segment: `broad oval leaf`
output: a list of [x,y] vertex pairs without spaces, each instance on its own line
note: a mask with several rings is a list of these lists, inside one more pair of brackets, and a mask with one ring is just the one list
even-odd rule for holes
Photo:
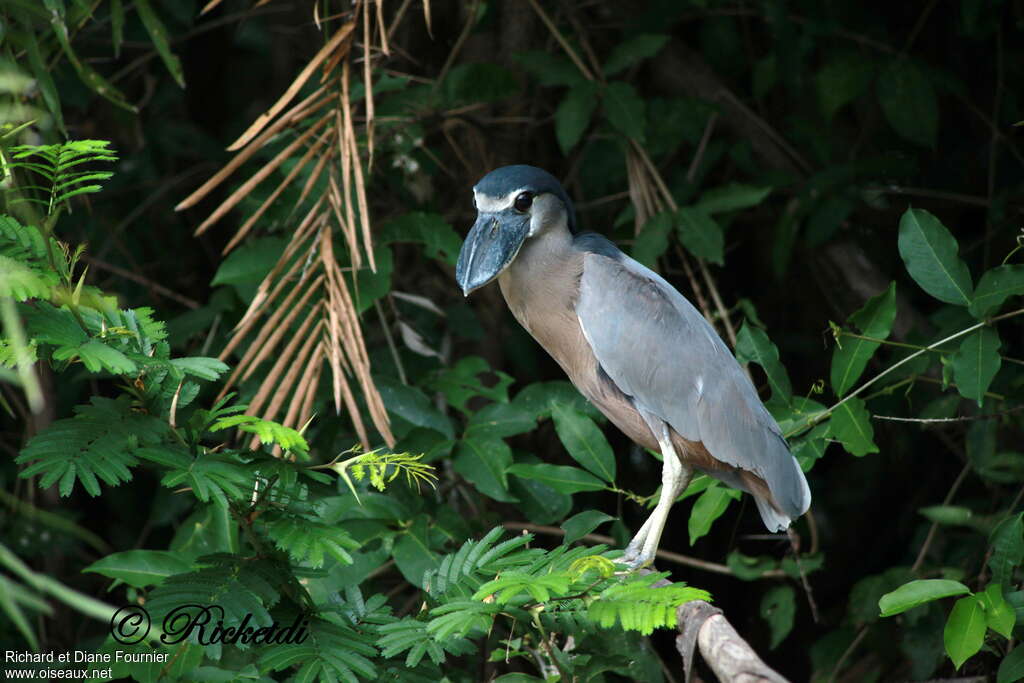
[[819,106],[826,120],[830,120],[837,111],[863,94],[868,88],[874,75],[874,66],[861,55],[854,53],[839,57],[825,64],[817,74],[816,79]]
[[552,413],[559,438],[570,454],[578,463],[594,474],[611,483],[615,482],[616,468],[614,453],[600,429],[590,418],[562,405],[555,404]]
[[663,211],[648,219],[634,241],[631,252],[632,257],[649,268],[656,268],[657,259],[662,256],[669,246],[669,236],[673,226],[672,215],[668,212]]
[[94,572],[110,578],[117,579],[137,588],[161,584],[169,576],[188,572],[191,568],[191,564],[178,553],[169,551],[145,550],[129,550],[108,555],[84,568],[82,572]]
[[555,114],[555,130],[557,139],[562,152],[567,155],[576,145],[589,124],[598,101],[596,85],[589,81],[585,81],[571,88],[560,103]]
[[640,142],[644,142],[645,116],[645,103],[633,86],[621,81],[614,81],[609,83],[604,93],[604,112],[607,119],[614,128],[627,137],[632,138]]
[[899,58],[884,69],[880,75],[877,88],[878,100],[889,123],[900,136],[909,141],[924,147],[933,148],[938,129],[939,113],[935,92],[925,73],[913,63],[904,58]]
[[1014,569],[1024,561],[1024,512],[1002,521],[992,532],[989,538],[993,551],[988,561],[988,566],[992,573],[992,582],[1010,586]]
[[612,76],[641,61],[657,54],[669,40],[669,36],[662,34],[639,34],[628,39],[616,46],[612,51],[604,65],[603,70],[605,76]]
[[997,683],[1013,683],[1024,678],[1024,648],[1018,645],[1008,654],[1004,658],[1000,664],[997,673]]
[[1003,594],[1001,585],[996,583],[990,583],[979,597],[984,608],[987,626],[1007,639],[1011,638],[1013,628],[1016,622],[1016,613],[1006,600]]
[[527,479],[539,481],[562,493],[570,494],[583,491],[596,491],[605,489],[605,485],[601,480],[589,473],[579,468],[568,466],[561,466],[544,463],[540,464],[526,464],[520,463],[512,466],[508,469],[508,473]]
[[[876,350],[880,346],[880,342],[848,336],[844,336],[835,347],[832,357],[831,370],[831,381],[833,389],[838,396],[844,396],[859,378]],[[885,339],[890,334],[896,313],[895,282],[892,282],[886,291],[868,300],[865,305],[849,318],[849,322],[857,327],[866,338]]]
[[986,271],[981,277],[969,307],[969,312],[977,318],[983,318],[995,312],[1009,296],[1024,295],[1024,265],[1002,265]]
[[460,442],[453,464],[455,470],[469,481],[482,493],[495,500],[506,502],[517,502],[516,498],[508,491],[507,473],[512,463],[511,449],[502,440],[495,438],[467,438]]
[[576,515],[565,521],[560,527],[565,531],[564,544],[569,544],[590,533],[599,526],[605,522],[613,520],[613,517],[597,510],[587,510]]
[[790,403],[792,396],[792,387],[787,373],[781,362],[778,349],[763,330],[750,325],[745,321],[738,334],[735,351],[737,359],[742,363],[753,362],[761,366],[767,377],[772,393],[773,402]]
[[899,252],[910,275],[921,288],[932,296],[944,302],[966,306],[971,302],[973,294],[973,284],[967,264],[958,256],[959,246],[957,241],[945,226],[932,214],[924,210],[911,208],[904,213],[900,221],[898,243]]
[[887,617],[896,615],[931,601],[947,597],[966,594],[970,592],[968,588],[960,582],[942,579],[928,579],[911,581],[884,595],[879,600],[880,616]]
[[832,435],[840,441],[845,449],[852,454],[859,457],[872,453],[878,453],[879,449],[873,440],[874,433],[869,414],[862,399],[856,398],[850,398],[834,409],[829,423]]
[[983,645],[986,628],[986,620],[983,606],[978,596],[968,596],[958,600],[949,616],[944,631],[944,642],[947,653],[958,671],[964,662],[979,651]]
[[772,187],[757,186],[735,183],[731,183],[726,185],[710,189],[703,193],[695,206],[708,214],[740,210],[758,205],[771,193]]
[[682,207],[675,213],[676,225],[680,240],[685,248],[695,256],[721,266],[724,262],[724,238],[721,227],[701,207]]
[[1001,342],[998,334],[994,329],[986,327],[978,330],[965,338],[951,360],[954,380],[961,395],[982,405],[985,394],[1003,362],[999,352]]
[[788,585],[780,585],[771,589],[764,594],[760,606],[760,615],[768,623],[771,634],[769,649],[773,650],[783,641],[793,628],[796,607],[795,600],[795,593],[792,587]]
[[738,499],[740,495],[739,491],[721,486],[712,486],[703,492],[695,502],[689,517],[688,526],[689,537],[691,546],[700,538],[708,533],[713,523],[725,512],[732,500]]

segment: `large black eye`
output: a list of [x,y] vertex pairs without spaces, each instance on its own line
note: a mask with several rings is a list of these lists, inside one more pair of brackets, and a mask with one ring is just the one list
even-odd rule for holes
[[515,198],[513,206],[518,212],[525,212],[529,210],[532,205],[534,194],[531,192],[522,192]]

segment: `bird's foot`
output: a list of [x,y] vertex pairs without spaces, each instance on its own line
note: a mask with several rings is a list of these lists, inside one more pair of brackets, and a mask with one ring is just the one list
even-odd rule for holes
[[631,544],[626,549],[622,557],[617,560],[618,563],[626,566],[628,571],[634,571],[652,563],[654,558],[653,553],[644,554],[642,547],[635,547]]

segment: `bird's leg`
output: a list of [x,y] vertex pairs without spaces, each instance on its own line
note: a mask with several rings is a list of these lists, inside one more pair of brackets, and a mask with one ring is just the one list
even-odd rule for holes
[[688,485],[692,475],[692,468],[683,464],[677,455],[669,437],[667,429],[663,424],[658,439],[663,459],[662,486],[658,503],[647,520],[627,547],[623,559],[631,568],[639,568],[653,561],[671,507],[677,497]]

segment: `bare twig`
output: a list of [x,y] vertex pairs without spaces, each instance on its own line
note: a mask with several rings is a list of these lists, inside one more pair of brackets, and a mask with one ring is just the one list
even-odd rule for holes
[[[916,574],[922,565],[939,526],[938,522],[933,522],[929,529],[927,536],[911,568],[911,572]],[[943,505],[949,505],[952,501],[955,495],[965,478],[971,466],[967,463],[963,468],[951,486],[946,496],[943,501]]]

